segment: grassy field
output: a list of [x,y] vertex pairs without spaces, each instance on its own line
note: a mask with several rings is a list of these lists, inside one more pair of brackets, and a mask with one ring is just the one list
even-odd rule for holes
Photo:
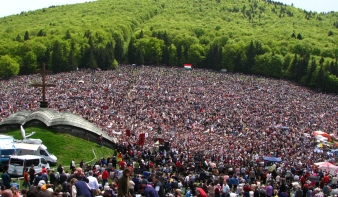
[[[48,130],[44,128],[34,127],[25,127],[26,135],[32,132],[36,132],[31,138],[37,139],[35,138],[41,139],[44,145],[46,145],[50,153],[54,154],[58,159],[58,165],[61,163],[64,167],[69,167],[72,159],[74,158],[77,165],[82,159],[86,162],[94,163],[97,160],[102,157],[108,158],[106,157],[113,155],[114,151],[112,149],[105,147],[100,148],[97,143],[94,143],[71,135]],[[14,136],[15,140],[16,139],[22,140],[20,129],[12,131],[3,134]]]

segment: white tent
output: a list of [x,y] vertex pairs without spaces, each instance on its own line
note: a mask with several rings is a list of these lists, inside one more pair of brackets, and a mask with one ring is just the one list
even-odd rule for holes
[[332,175],[334,175],[338,173],[338,166],[332,164],[328,162],[320,162],[316,163],[313,163],[318,166],[318,168],[322,169],[324,171],[328,172]]

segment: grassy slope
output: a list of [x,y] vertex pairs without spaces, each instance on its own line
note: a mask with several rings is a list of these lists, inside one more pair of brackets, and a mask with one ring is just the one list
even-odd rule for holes
[[[91,149],[93,149],[96,154],[97,158],[106,157],[113,155],[114,151],[112,149],[104,147],[100,148],[98,144],[84,140],[80,138],[75,137],[68,134],[60,133],[44,129],[45,128],[31,127],[25,128],[27,134],[33,132],[37,132],[30,138],[37,138],[41,139],[51,153],[53,153],[58,159],[58,164],[62,163],[64,166],[68,166],[73,158],[75,159],[76,163],[79,163],[82,159],[86,162],[94,159],[94,155]],[[14,136],[16,140],[17,139],[22,139],[21,133],[19,129],[18,130],[12,131],[5,133],[5,134]]]

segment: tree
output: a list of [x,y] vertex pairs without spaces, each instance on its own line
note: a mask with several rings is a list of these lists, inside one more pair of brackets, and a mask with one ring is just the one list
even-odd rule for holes
[[116,37],[114,38],[115,40],[114,55],[115,59],[119,62],[123,62],[124,49],[123,48],[123,42],[121,38],[120,37]]
[[301,34],[299,33],[298,32],[297,38],[298,40],[302,40],[303,38]]
[[112,64],[112,69],[116,69],[118,66],[118,62],[116,60],[115,58]]
[[206,58],[206,67],[212,69],[219,70],[221,69],[222,53],[222,48],[217,45],[218,44],[215,44],[211,45],[207,53]]
[[169,65],[172,66],[178,66],[178,59],[176,53],[177,55],[177,50],[175,45],[173,44],[172,43],[169,47]]
[[142,46],[139,46],[138,51],[137,49],[136,57],[135,61],[137,65],[143,65],[144,63],[144,59],[142,50]]
[[238,51],[236,57],[235,55],[233,70],[235,72],[243,72],[244,68],[243,68],[244,66],[242,58],[242,54],[239,52]]
[[45,36],[45,34],[41,28],[37,35],[39,37]]
[[84,68],[89,68],[93,70],[98,68],[97,61],[96,63],[95,54],[94,56],[95,48],[92,39],[92,37],[89,37],[88,41],[88,45],[90,45],[83,50],[82,59],[81,63]]
[[163,46],[162,47],[162,64],[167,65],[169,65],[169,60],[170,56],[169,51],[169,47],[165,45]]
[[130,40],[128,47],[127,58],[128,62],[130,63],[134,63],[136,56],[136,48],[134,44],[134,40],[136,40],[132,37]]
[[201,64],[205,58],[204,51],[203,47],[199,44],[194,44],[192,45],[191,45],[188,51],[188,61],[193,64],[193,65],[198,68],[203,66]]
[[24,39],[25,41],[30,39],[28,31],[26,31],[24,37]]
[[0,56],[0,77],[4,77],[6,78],[14,76],[18,74],[20,69],[20,65],[8,55],[3,55],[5,56]]
[[315,71],[316,71],[317,65],[315,58],[312,58],[310,67],[309,67],[306,78],[305,80],[307,81],[303,84],[307,85],[310,85],[311,87],[311,80]]
[[321,65],[320,65],[318,73],[316,79],[316,87],[320,89],[321,90],[325,89],[324,88],[325,80],[325,72],[323,67],[325,66]]
[[22,60],[22,65],[20,70],[20,74],[31,74],[35,72],[37,67],[37,58],[34,52],[32,51],[30,51],[26,53]]
[[243,72],[246,73],[250,73],[252,69],[255,64],[255,55],[256,57],[255,47],[253,41],[251,41],[249,46],[246,52],[246,63],[244,64],[244,68]]
[[22,40],[21,34],[20,36],[19,33],[15,39],[15,41],[21,42]]
[[267,76],[270,76],[276,78],[280,78],[282,75],[283,60],[282,56],[275,54],[271,54],[270,62],[269,63]]
[[291,63],[288,68],[286,74],[286,76],[290,79],[296,79],[296,74],[298,63],[298,58],[297,54],[294,54],[294,58],[292,59]]
[[72,37],[70,31],[71,30],[67,30],[65,34],[65,35],[64,39],[68,40],[66,39],[71,39]]
[[74,40],[71,42],[71,46],[70,51],[68,57],[68,69],[66,70],[71,71],[76,70],[78,68],[78,64],[75,53],[75,48],[76,44]]
[[57,39],[53,44],[51,56],[50,61],[50,63],[52,71],[56,73],[65,71],[67,70],[65,67],[67,63],[67,62],[63,56],[63,53],[61,44]]
[[293,32],[291,36],[292,38],[296,38],[295,32]]

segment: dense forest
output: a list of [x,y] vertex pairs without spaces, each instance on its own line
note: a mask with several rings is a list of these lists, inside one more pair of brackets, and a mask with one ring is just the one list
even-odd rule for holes
[[185,63],[190,63],[196,68],[205,68],[215,70],[226,69],[230,72],[238,72],[263,76],[288,79],[323,92],[331,92],[338,93],[338,12],[318,13],[295,8],[276,1],[266,0],[103,0],[78,4],[51,7],[0,18],[0,77],[6,78],[18,75],[35,73],[44,61],[54,73],[70,71],[80,68],[86,68],[107,70],[116,68],[120,64],[125,63],[141,65],[156,65],[181,66]]

